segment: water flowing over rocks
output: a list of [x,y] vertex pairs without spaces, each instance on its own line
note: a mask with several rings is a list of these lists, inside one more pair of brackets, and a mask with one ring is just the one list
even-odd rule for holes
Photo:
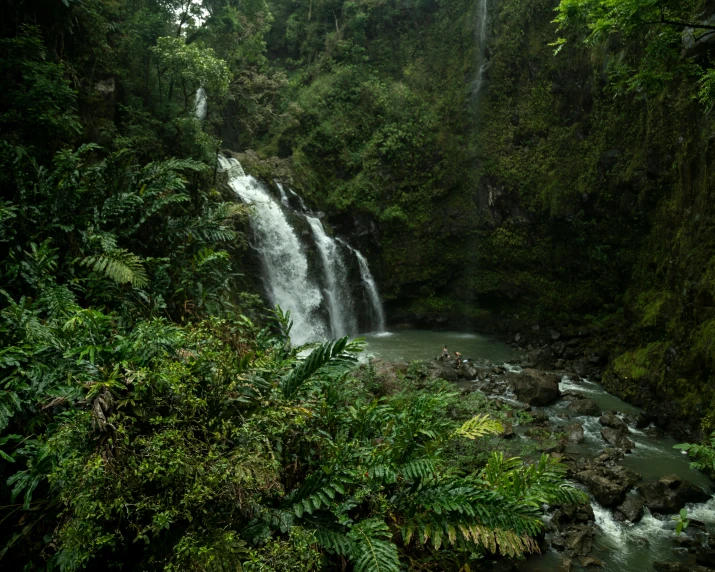
[[[424,362],[425,376],[453,381],[466,392],[480,391],[506,413],[500,440],[504,447],[527,447],[535,459],[542,453],[559,457],[567,468],[568,477],[584,488],[593,500],[582,507],[549,506],[544,519],[546,530],[540,545],[548,564],[527,570],[574,570],[601,568],[606,572],[626,571],[636,561],[638,571],[650,570],[657,560],[663,570],[707,570],[715,559],[715,551],[709,547],[710,531],[715,535],[715,500],[702,505],[712,497],[705,489],[666,470],[653,475],[665,454],[670,460],[663,466],[670,466],[677,458],[679,470],[687,471],[687,459],[674,450],[662,431],[651,425],[653,418],[610,396],[596,383],[572,372],[542,370],[514,363],[497,365],[484,360],[470,359],[460,365],[454,360],[434,359]],[[677,538],[673,516],[682,507],[687,507],[691,526]],[[618,564],[624,557],[630,564]]]

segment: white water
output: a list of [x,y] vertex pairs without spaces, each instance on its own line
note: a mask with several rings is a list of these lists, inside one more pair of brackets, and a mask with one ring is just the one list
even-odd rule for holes
[[281,199],[281,204],[286,207],[290,208],[290,204],[287,196],[283,187],[279,182],[275,181],[276,185],[278,188],[280,193]]
[[370,270],[366,259],[358,250],[353,249],[357,257],[362,281],[365,288],[372,308],[373,322],[376,326],[376,331],[381,332],[385,330],[386,321],[378,289]]
[[310,226],[320,255],[324,270],[327,304],[330,319],[331,333],[334,338],[342,337],[357,332],[357,325],[352,298],[350,294],[350,284],[346,267],[335,239],[327,235],[321,222],[317,217],[305,216]]
[[[290,310],[294,325],[291,334],[292,343],[299,344],[358,333],[358,315],[369,315],[370,330],[384,331],[385,317],[377,287],[366,260],[361,253],[339,238],[328,236],[320,220],[307,207],[302,198],[291,189],[276,183],[280,194],[280,203],[259,181],[245,174],[238,160],[218,156],[220,169],[228,172],[229,185],[243,201],[253,205],[252,227],[255,239],[254,245],[260,256],[267,295],[272,304],[281,306],[284,311]],[[292,212],[295,217],[304,218],[312,230],[313,240],[322,268],[311,268],[309,258],[287,215]],[[359,269],[360,282],[366,294],[366,305],[351,295],[351,284],[358,284],[355,266]],[[348,265],[344,258],[345,248],[355,253],[358,265]],[[297,200],[300,210],[293,210],[288,193]]]
[[203,121],[206,117],[207,111],[207,95],[203,87],[199,87],[196,92],[195,97],[195,107],[194,112],[195,116],[199,121]]
[[476,39],[477,47],[478,51],[476,65],[477,63],[477,72],[473,86],[473,91],[474,95],[478,95],[483,86],[483,80],[484,72],[489,68],[489,63],[486,58],[486,45],[488,17],[488,0],[478,0],[477,7],[477,16]]
[[252,228],[256,238],[256,247],[260,254],[268,297],[273,305],[278,305],[285,311],[290,310],[293,323],[291,339],[296,345],[327,338],[327,333],[320,309],[323,298],[319,289],[311,279],[309,273],[307,256],[298,238],[281,207],[259,181],[250,176],[246,176],[237,160],[219,156],[219,163],[222,170],[228,171],[228,184],[244,202],[253,205]]

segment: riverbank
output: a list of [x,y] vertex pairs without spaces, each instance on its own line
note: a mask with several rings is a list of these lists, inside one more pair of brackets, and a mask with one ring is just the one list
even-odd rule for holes
[[[549,507],[544,514],[545,531],[540,546],[541,554],[520,562],[485,564],[485,569],[536,571],[573,570],[600,568],[605,571],[702,570],[715,569],[715,548],[709,542],[715,531],[715,505],[711,499],[713,484],[704,474],[690,470],[687,457],[672,447],[678,441],[661,428],[651,416],[605,391],[601,385],[588,376],[574,372],[571,364],[588,361],[584,374],[597,370],[599,364],[585,356],[571,359],[560,357],[562,368],[538,367],[547,362],[534,360],[531,353],[544,347],[534,347],[533,340],[543,339],[543,332],[525,337],[527,352],[515,350],[513,360],[498,362],[473,357],[467,366],[457,369],[454,363],[431,359],[409,366],[410,374],[449,380],[464,394],[478,392],[489,400],[494,415],[503,420],[504,434],[484,446],[535,461],[543,452],[559,458],[568,467],[568,477],[589,493],[591,502],[581,507]],[[396,390],[408,371],[408,364],[374,359],[367,367],[388,392]],[[674,518],[682,507],[687,509],[690,525],[682,535],[676,535]],[[568,335],[565,340],[548,330],[554,344],[563,343],[564,349],[578,347]]]

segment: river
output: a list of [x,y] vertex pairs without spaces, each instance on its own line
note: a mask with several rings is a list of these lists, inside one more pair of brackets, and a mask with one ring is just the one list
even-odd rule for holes
[[[614,520],[611,512],[592,500],[592,505],[598,530],[593,555],[605,563],[601,569],[607,572],[651,572],[655,561],[685,561],[687,553],[674,551],[675,524],[671,516],[656,518],[647,509],[644,518],[636,524],[620,523]],[[390,361],[428,360],[438,356],[445,344],[451,352],[460,351],[464,357],[509,365],[511,369],[520,369],[514,364],[519,358],[511,347],[491,337],[473,333],[413,330],[363,335],[367,343],[367,354]],[[714,483],[702,473],[690,469],[687,456],[672,447],[677,441],[667,436],[654,437],[643,431],[631,429],[629,436],[636,444],[634,452],[625,456],[620,464],[639,473],[644,481],[652,481],[669,474],[676,474],[712,492]],[[569,444],[565,452],[574,456],[592,456],[605,448],[598,417],[572,415],[567,411],[568,401],[561,399],[551,406],[543,408],[553,424],[560,425],[575,421],[583,424],[585,440],[580,444]],[[616,411],[623,414],[640,412],[637,408],[604,391],[600,384],[587,380],[573,380],[564,374],[560,384],[560,390],[581,393],[597,402],[603,411]],[[529,558],[523,569],[531,572],[560,570],[563,553],[550,550],[543,555]],[[715,533],[715,499],[707,503],[688,505],[688,516],[704,523],[706,531]],[[473,382],[459,382],[463,387]]]

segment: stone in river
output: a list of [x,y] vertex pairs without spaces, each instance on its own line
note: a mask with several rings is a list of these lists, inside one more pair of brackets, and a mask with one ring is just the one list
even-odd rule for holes
[[613,467],[597,466],[578,472],[574,475],[577,480],[587,486],[599,504],[606,508],[618,506],[624,502],[626,495],[641,478],[640,474],[618,465]]
[[639,522],[643,517],[645,503],[643,498],[639,495],[629,495],[614,511],[614,519],[618,521],[622,521],[626,520],[635,523]]
[[659,480],[646,483],[638,487],[639,492],[643,495],[646,505],[651,511],[666,514],[676,514],[688,503],[705,502],[711,498],[708,493],[692,483],[680,479],[674,475],[668,475]]
[[623,430],[615,429],[611,427],[604,427],[601,433],[604,440],[615,447],[621,448],[625,450],[632,450],[635,446],[634,442],[626,436]]
[[628,428],[626,423],[613,412],[604,412],[599,419],[601,425],[615,429],[623,430],[624,432],[628,432]]
[[454,366],[448,365],[440,361],[432,361],[427,363],[427,366],[429,370],[429,377],[432,379],[440,378],[445,380],[454,382],[458,381],[457,371]]
[[519,374],[513,374],[509,376],[509,380],[513,387],[515,393],[518,400],[533,406],[543,406],[551,404],[558,399],[560,395],[559,384],[560,379],[557,375],[531,369],[525,369]]
[[567,435],[567,439],[573,443],[579,443],[583,442],[584,438],[584,430],[583,426],[579,423],[574,422],[566,425],[564,429]]
[[584,415],[597,416],[601,414],[601,409],[595,401],[587,398],[588,399],[579,399],[571,402],[568,407],[568,410],[576,415]]

